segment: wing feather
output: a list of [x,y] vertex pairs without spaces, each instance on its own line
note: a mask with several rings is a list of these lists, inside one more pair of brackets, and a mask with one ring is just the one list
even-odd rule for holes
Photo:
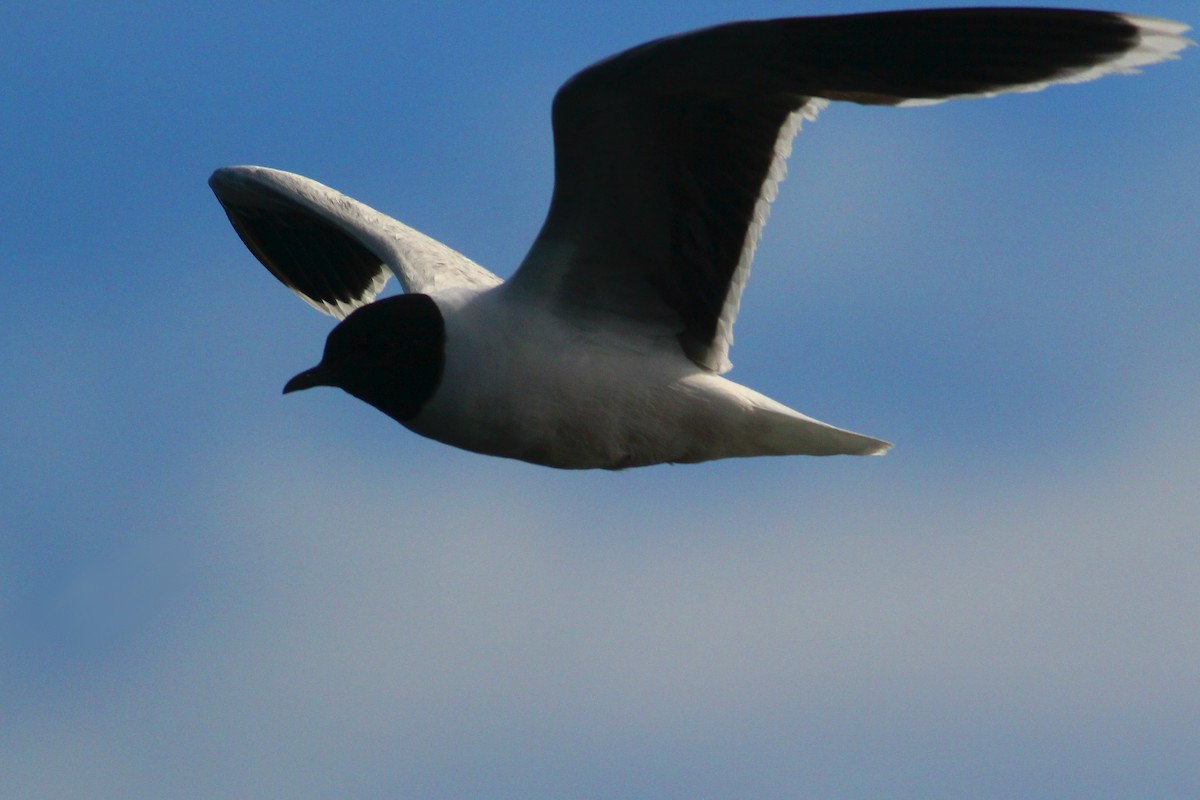
[[1052,84],[1087,80],[1173,58],[1188,44],[1182,24],[1156,18],[1091,11],[977,7],[738,22],[654,41],[601,61],[571,78],[557,94],[553,108],[556,180],[550,208],[542,230],[509,287],[575,315],[621,316],[654,333],[676,335],[686,356],[714,372],[728,370],[732,328],[753,254],[800,121],[813,118],[827,100],[893,105],[920,105],[958,98],[1037,90]]

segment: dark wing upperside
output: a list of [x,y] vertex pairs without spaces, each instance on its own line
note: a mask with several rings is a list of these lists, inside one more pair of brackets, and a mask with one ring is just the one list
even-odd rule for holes
[[553,107],[556,181],[551,206],[540,235],[510,285],[574,314],[613,314],[675,334],[690,359],[714,372],[727,370],[733,323],[755,245],[801,117],[812,117],[827,99],[886,105],[918,104],[1042,88],[1053,83],[1085,80],[1167,59],[1189,43],[1181,35],[1186,26],[1159,19],[1101,12],[1033,9],[945,9],[732,23],[644,44],[585,69],[560,88]]

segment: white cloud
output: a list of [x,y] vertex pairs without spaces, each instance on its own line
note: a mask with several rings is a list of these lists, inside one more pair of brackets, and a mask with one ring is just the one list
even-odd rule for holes
[[[32,759],[63,788],[41,796],[70,796],[71,775],[105,763],[114,798],[132,786],[154,786],[180,797],[252,791],[303,797],[353,781],[427,775],[433,761],[507,753],[539,769],[539,752],[582,753],[635,731],[655,742],[704,740],[730,725],[771,724],[783,708],[798,721],[778,735],[802,738],[803,720],[845,719],[851,726],[886,710],[879,736],[896,737],[907,725],[939,730],[965,718],[1094,738],[1088,719],[1132,720],[1149,729],[1177,714],[1200,712],[1192,674],[1200,652],[1193,611],[1200,606],[1197,471],[1190,457],[1198,435],[1183,407],[1145,415],[1150,428],[1123,457],[1061,473],[974,486],[903,463],[846,481],[861,462],[772,461],[614,475],[553,473],[447,451],[428,460],[368,455],[349,445],[318,454],[317,447],[258,440],[214,463],[208,584],[219,599],[188,641],[121,677],[108,696],[9,736],[4,758]],[[82,742],[61,748],[54,722]]]

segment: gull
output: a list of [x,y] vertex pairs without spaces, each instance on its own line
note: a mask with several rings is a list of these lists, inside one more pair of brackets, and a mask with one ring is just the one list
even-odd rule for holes
[[[732,330],[755,250],[797,131],[831,101],[893,106],[917,106],[1084,81],[1174,58],[1188,44],[1183,23],[1139,15],[1079,10],[975,8],[921,10],[733,22],[648,42],[598,62],[566,81],[552,101],[555,181],[547,218],[525,259],[507,282],[440,242],[311,179],[261,166],[222,167],[211,176],[210,185],[243,243],[272,274],[312,306],[340,320],[328,336],[321,362],[287,381],[284,393],[320,386],[339,387],[419,434],[466,450],[554,467],[610,469],[766,455],[881,455],[891,444],[815,420],[727,378]],[[392,274],[405,293],[375,300]]]

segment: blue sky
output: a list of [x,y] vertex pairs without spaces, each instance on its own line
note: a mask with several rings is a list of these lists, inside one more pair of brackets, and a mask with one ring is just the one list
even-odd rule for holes
[[[649,38],[730,19],[902,7],[882,2],[598,3],[380,4],[28,5],[8,13],[0,56],[0,212],[8,305],[0,338],[4,420],[0,432],[0,790],[5,797],[718,798],[1179,798],[1200,791],[1200,621],[1199,426],[1200,167],[1199,50],[1141,76],[911,111],[834,106],[800,134],[743,302],[731,377],[816,417],[897,442],[884,459],[765,459],[607,473],[565,473],[459,452],[416,437],[365,405],[330,390],[280,397],[283,381],[317,359],[330,324],[275,282],[237,240],[204,182],[216,166],[252,162],[309,175],[389,213],[508,276],[540,226],[552,182],[548,101],[565,77],[596,59]],[[1129,0],[1121,9],[1199,22],[1193,2]]]

